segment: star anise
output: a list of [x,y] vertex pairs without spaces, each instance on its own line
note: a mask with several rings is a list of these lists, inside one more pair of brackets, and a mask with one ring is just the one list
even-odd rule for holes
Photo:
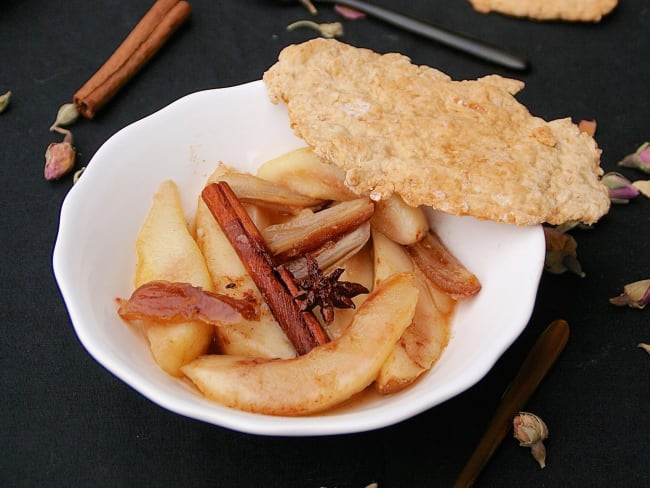
[[370,292],[366,287],[358,283],[343,281],[338,281],[345,269],[341,268],[336,269],[327,277],[320,268],[316,259],[311,254],[306,254],[308,275],[304,278],[295,280],[300,290],[294,297],[299,304],[302,310],[312,310],[316,307],[320,307],[321,314],[326,324],[330,324],[334,318],[334,307],[344,309],[354,309],[355,305],[352,299],[357,295]]

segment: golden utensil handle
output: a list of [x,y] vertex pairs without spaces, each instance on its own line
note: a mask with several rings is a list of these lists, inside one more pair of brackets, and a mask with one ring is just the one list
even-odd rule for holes
[[565,320],[556,320],[551,323],[540,336],[527,356],[515,377],[505,392],[495,414],[472,455],[454,484],[454,488],[463,488],[471,486],[511,427],[513,416],[523,408],[553,364],[566,344],[569,334],[569,326]]

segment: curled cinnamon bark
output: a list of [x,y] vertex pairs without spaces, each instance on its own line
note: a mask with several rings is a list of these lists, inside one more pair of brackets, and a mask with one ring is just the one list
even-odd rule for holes
[[288,289],[298,288],[290,273],[279,274],[276,265],[263,237],[230,187],[226,182],[221,181],[207,185],[202,192],[202,198],[210,211],[219,224],[264,298],[274,316],[293,345],[299,355],[305,354],[315,347],[329,342],[328,335],[311,311],[303,311]]
[[158,51],[172,34],[186,21],[191,12],[191,5],[186,0],[157,0],[116,50],[94,75],[74,94],[73,99],[74,104],[81,115],[91,120],[95,115]]
[[129,299],[116,299],[119,305],[118,314],[126,321],[149,319],[172,323],[193,320],[199,320],[214,325],[238,322],[242,317],[248,320],[254,320],[259,318],[259,309],[253,300],[236,299],[229,296],[208,291],[187,283],[181,283],[159,280],[146,283],[136,289]]

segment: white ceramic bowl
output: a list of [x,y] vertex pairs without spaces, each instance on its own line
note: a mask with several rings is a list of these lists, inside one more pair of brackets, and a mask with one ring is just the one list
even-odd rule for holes
[[193,93],[116,133],[95,154],[79,182],[70,191],[63,204],[58,235],[53,256],[54,272],[76,333],[87,351],[105,368],[153,402],[176,413],[235,430],[257,434],[292,436],[327,435],[364,431],[394,424],[424,411],[460,393],[480,380],[525,328],[533,308],[544,259],[544,240],[541,226],[523,227],[435,214],[436,229],[453,252],[478,276],[484,286],[478,296],[462,304],[455,313],[451,340],[439,361],[420,381],[403,392],[387,397],[370,394],[344,408],[306,417],[275,417],[237,411],[206,400],[186,382],[168,376],[153,362],[146,341],[118,318],[114,299],[131,295],[135,262],[134,241],[158,185],[167,178],[177,181],[189,219],[203,183],[218,161],[252,172],[264,161],[305,144],[291,132],[285,107],[272,105],[267,98],[265,86],[259,81],[239,86]]

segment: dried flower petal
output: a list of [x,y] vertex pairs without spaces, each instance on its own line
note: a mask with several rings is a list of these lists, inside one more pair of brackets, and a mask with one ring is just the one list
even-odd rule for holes
[[86,168],[85,166],[83,167],[82,167],[73,174],[73,185],[77,183],[81,177]]
[[639,343],[638,346],[639,347],[643,349],[649,354],[650,354],[650,344],[643,343]]
[[545,468],[546,450],[543,442],[548,436],[548,428],[542,419],[536,415],[526,412],[520,412],[513,418],[513,430],[514,436],[519,442],[519,446],[531,447],[531,453],[539,464],[541,468]]
[[318,23],[308,20],[302,20],[293,23],[287,26],[287,30],[290,31],[303,27],[310,28],[315,30],[320,33],[323,37],[328,38],[339,37],[343,35],[343,28],[342,24],[338,22],[328,23]]
[[545,270],[554,274],[560,274],[569,271],[581,277],[585,276],[577,257],[577,242],[572,236],[561,231],[556,228],[548,226],[543,226],[546,243]]
[[595,120],[581,120],[578,124],[578,128],[581,132],[585,132],[586,133],[592,137],[595,135],[597,125]]
[[638,180],[632,183],[632,184],[640,193],[646,197],[650,198],[650,180]]
[[602,181],[609,190],[609,196],[612,203],[621,204],[628,203],[630,199],[632,199],[638,196],[639,192],[632,184],[630,181],[621,174],[616,172],[608,172],[603,176]]
[[650,142],[646,142],[639,146],[635,152],[624,157],[618,164],[619,166],[638,169],[646,173],[650,173]]
[[346,19],[351,20],[358,20],[366,17],[365,13],[344,5],[336,4],[333,9],[340,15]]
[[73,124],[77,120],[80,115],[76,107],[73,103],[67,103],[60,107],[57,113],[56,119],[54,123],[50,128],[50,130],[54,130],[55,127],[67,126]]
[[610,303],[619,306],[628,306],[632,308],[643,309],[650,301],[650,279],[646,279],[627,284],[625,286],[622,294],[616,297],[610,298]]
[[0,96],[0,113],[4,112],[8,105],[11,97],[11,91],[8,91],[1,95]]
[[52,143],[46,148],[45,159],[44,176],[46,180],[54,180],[58,179],[70,171],[74,167],[76,156],[76,152],[72,143],[73,141],[71,132],[67,130],[59,128],[53,129],[60,133],[64,134],[64,141],[57,143]]

